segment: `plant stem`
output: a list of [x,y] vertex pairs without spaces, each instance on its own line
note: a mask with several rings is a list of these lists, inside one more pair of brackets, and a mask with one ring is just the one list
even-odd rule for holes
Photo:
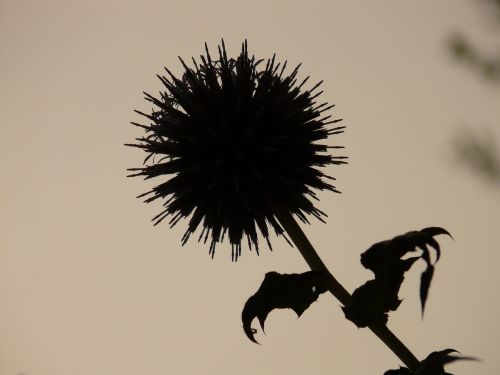
[[[352,298],[350,294],[334,277],[327,268],[292,215],[286,210],[279,210],[275,213],[277,218],[311,269],[325,272],[329,275],[328,286],[330,292],[345,306],[350,305]],[[381,324],[369,325],[370,330],[383,341],[388,348],[412,371],[416,370],[419,364],[418,360],[411,352],[389,329],[386,325]]]

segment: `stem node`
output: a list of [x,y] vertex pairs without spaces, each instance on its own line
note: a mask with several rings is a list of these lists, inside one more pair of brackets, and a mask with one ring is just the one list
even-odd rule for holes
[[[278,209],[276,212],[276,217],[299,251],[308,265],[311,269],[325,272],[329,275],[328,288],[332,295],[338,299],[344,306],[350,306],[352,298],[350,294],[334,277],[327,268],[298,224],[290,213],[290,212],[284,209]],[[419,364],[418,360],[412,353],[389,329],[386,325],[380,324],[375,324],[368,327],[374,334],[381,339],[388,348],[412,371],[416,370]]]

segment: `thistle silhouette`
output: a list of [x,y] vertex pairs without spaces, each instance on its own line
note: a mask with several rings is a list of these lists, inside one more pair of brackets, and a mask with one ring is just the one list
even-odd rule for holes
[[[334,106],[318,102],[320,82],[308,90],[303,88],[309,77],[297,83],[299,65],[286,75],[286,63],[277,63],[274,56],[265,62],[249,56],[246,40],[238,57],[228,58],[223,40],[218,49],[218,58],[213,60],[206,45],[199,65],[194,58],[192,68],[179,58],[184,70],[180,79],[165,68],[168,76],[157,76],[166,88],[157,98],[144,92],[146,99],[157,107],[149,114],[135,111],[149,120],[147,125],[132,123],[144,129],[146,134],[127,146],[143,149],[147,154],[142,167],[128,169],[132,176],[141,176],[146,179],[159,178],[163,180],[141,196],[148,203],[159,199],[163,201],[163,210],[153,218],[155,225],[169,217],[170,227],[189,217],[188,227],[182,238],[182,245],[201,227],[198,241],[209,242],[209,253],[214,257],[216,246],[226,238],[230,242],[232,259],[236,261],[241,254],[242,240],[246,237],[249,249],[259,252],[259,232],[271,249],[270,228],[295,245],[313,272],[302,274],[282,275],[275,272],[269,273],[257,293],[249,299],[242,312],[244,331],[255,342],[251,321],[257,316],[263,329],[267,314],[275,308],[291,308],[300,316],[319,295],[328,289],[342,304],[347,317],[359,327],[368,327],[396,354],[407,367],[389,373],[431,375],[443,375],[451,348],[437,353],[438,363],[430,356],[421,363],[387,327],[388,312],[396,310],[401,301],[397,294],[404,279],[403,275],[420,256],[428,265],[422,275],[420,292],[423,311],[434,270],[427,245],[433,246],[439,256],[440,248],[432,236],[449,233],[442,228],[432,227],[410,232],[372,246],[362,257],[362,264],[375,272],[375,278],[356,290],[353,297],[331,274],[295,220],[294,215],[306,224],[311,216],[323,221],[326,215],[313,204],[317,190],[339,191],[330,182],[335,179],[323,173],[320,168],[347,163],[344,156],[330,156],[329,149],[343,148],[322,143],[329,137],[344,132],[344,126],[334,125],[341,121],[323,113]],[[401,260],[402,255],[416,248],[423,250],[423,255]]]
[[334,106],[315,102],[322,92],[316,92],[321,82],[308,90],[301,89],[309,77],[297,84],[298,65],[289,75],[285,74],[286,64],[275,63],[275,55],[265,63],[249,56],[246,40],[237,59],[228,58],[224,43],[218,47],[218,60],[213,60],[206,45],[206,55],[201,57],[200,65],[193,59],[194,68],[189,67],[180,59],[185,71],[179,80],[167,69],[168,77],[158,76],[167,89],[156,98],[145,92],[146,98],[158,108],[149,114],[136,111],[151,121],[149,125],[133,124],[146,129],[146,135],[130,146],[141,148],[148,154],[143,167],[130,169],[134,176],[168,178],[142,196],[148,203],[158,199],[165,199],[163,210],[153,219],[156,225],[171,215],[169,222],[173,227],[180,219],[190,217],[188,228],[182,239],[183,245],[201,224],[202,230],[198,240],[206,241],[210,238],[209,252],[214,256],[216,245],[227,235],[235,261],[241,253],[241,240],[246,235],[249,248],[259,250],[258,231],[272,249],[269,239],[269,226],[280,236],[284,231],[277,219],[277,210],[285,210],[307,223],[307,216],[313,216],[321,220],[325,214],[313,205],[314,189],[338,191],[328,180],[334,180],[320,171],[319,167],[345,163],[344,156],[332,156],[328,154],[330,147],[319,143],[330,135],[341,133],[345,127],[339,126],[328,129],[327,125],[342,121],[321,115]]

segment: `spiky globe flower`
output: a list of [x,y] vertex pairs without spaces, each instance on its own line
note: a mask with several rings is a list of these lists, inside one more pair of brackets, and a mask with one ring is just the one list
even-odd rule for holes
[[313,189],[339,192],[328,180],[334,180],[317,169],[328,165],[345,163],[344,157],[328,155],[328,148],[342,148],[318,143],[331,135],[343,132],[343,125],[328,129],[326,125],[340,122],[322,114],[334,106],[315,102],[321,93],[316,91],[322,82],[307,90],[301,89],[308,78],[297,84],[298,65],[290,74],[285,74],[286,64],[275,63],[275,56],[265,62],[249,56],[246,40],[237,59],[228,58],[224,44],[218,47],[218,60],[213,60],[205,43],[206,55],[202,56],[200,65],[193,58],[193,67],[189,67],[179,58],[185,70],[181,78],[177,78],[167,69],[168,76],[158,76],[166,89],[158,98],[145,93],[146,99],[158,107],[149,114],[136,111],[150,120],[150,125],[134,124],[146,130],[146,135],[130,145],[144,150],[148,154],[141,168],[130,168],[134,176],[162,179],[160,183],[138,197],[145,197],[145,203],[163,199],[163,210],[153,220],[156,225],[168,217],[172,227],[180,220],[190,217],[188,227],[182,239],[183,245],[201,225],[199,240],[209,241],[209,252],[213,256],[217,244],[227,236],[231,245],[233,260],[240,256],[242,239],[246,235],[249,248],[258,250],[258,231],[271,247],[269,240],[269,227],[273,228],[277,235],[285,234],[276,216],[277,210],[286,210],[307,223],[307,216],[311,215],[321,220],[325,214],[314,206],[311,199],[316,199]]

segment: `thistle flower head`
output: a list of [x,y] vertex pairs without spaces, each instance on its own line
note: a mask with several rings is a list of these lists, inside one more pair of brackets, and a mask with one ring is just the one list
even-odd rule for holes
[[166,89],[156,97],[146,93],[144,97],[156,107],[151,114],[135,111],[149,120],[149,125],[135,124],[145,130],[146,134],[129,145],[143,149],[147,154],[142,167],[130,169],[133,176],[161,179],[160,183],[138,197],[144,197],[146,202],[164,199],[162,211],[152,220],[157,224],[168,218],[172,227],[181,219],[189,218],[188,228],[182,239],[183,245],[201,225],[199,240],[209,241],[209,251],[213,257],[216,245],[227,236],[231,245],[233,260],[241,254],[241,244],[243,237],[247,238],[249,248],[258,250],[258,231],[271,247],[269,240],[269,227],[279,235],[284,233],[275,215],[278,210],[287,210],[307,223],[307,216],[311,215],[321,220],[325,214],[314,206],[311,199],[316,199],[313,189],[337,191],[327,180],[334,180],[317,169],[328,165],[345,163],[344,157],[328,155],[329,146],[319,143],[330,135],[343,132],[344,126],[326,126],[340,122],[322,114],[333,106],[318,102],[320,82],[307,91],[302,88],[307,79],[297,83],[298,66],[286,75],[286,64],[276,63],[275,56],[265,62],[249,56],[245,40],[238,58],[227,58],[224,42],[218,48],[218,58],[213,60],[205,43],[205,55],[200,56],[201,64],[195,61],[191,68],[179,57],[185,72],[178,79],[166,67],[167,76],[158,76]]

